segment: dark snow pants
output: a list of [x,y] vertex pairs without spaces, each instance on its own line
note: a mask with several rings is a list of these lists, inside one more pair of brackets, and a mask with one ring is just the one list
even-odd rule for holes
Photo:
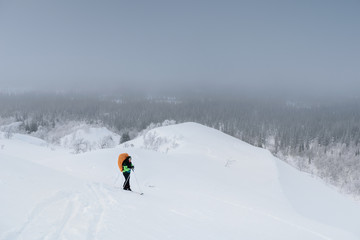
[[130,173],[132,172],[123,172],[123,173],[125,180],[124,184],[123,185],[123,189],[126,190],[131,190],[130,187]]

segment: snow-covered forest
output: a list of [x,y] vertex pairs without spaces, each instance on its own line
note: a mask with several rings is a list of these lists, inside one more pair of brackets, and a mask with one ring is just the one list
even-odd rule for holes
[[[243,97],[225,99],[198,97],[184,97],[180,98],[168,97],[135,97],[89,96],[70,94],[51,94],[39,93],[9,94],[0,94],[0,128],[8,139],[16,132],[26,133],[43,139],[52,144],[59,144],[61,137],[65,136],[67,130],[83,125],[106,127],[117,134],[104,136],[101,148],[110,147],[133,138],[145,129],[161,124],[168,119],[178,123],[193,121],[215,128],[256,146],[268,149],[275,155],[299,169],[313,174],[338,187],[339,191],[359,197],[360,193],[360,99],[351,99],[334,102],[273,100],[266,99],[262,100]],[[75,153],[91,150],[91,145],[80,140],[73,145]],[[172,124],[168,121],[164,124]]]

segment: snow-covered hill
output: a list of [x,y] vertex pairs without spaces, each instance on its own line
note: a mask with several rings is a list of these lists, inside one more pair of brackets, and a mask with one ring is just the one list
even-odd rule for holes
[[[360,232],[358,225],[360,218],[360,205],[341,195],[318,180],[296,171],[271,155],[268,151],[254,147],[213,129],[194,123],[186,123],[151,130],[141,137],[120,146],[74,155],[65,150],[48,148],[43,142],[17,135],[11,139],[7,139],[0,135],[0,213],[0,239],[193,239],[299,239],[303,240],[336,239],[342,240],[360,239]],[[132,190],[143,191],[144,195],[122,191],[121,186],[124,178],[119,173],[117,162],[118,154],[128,152],[133,158],[135,173],[131,179]]]
[[59,142],[61,146],[72,149],[76,153],[86,152],[91,150],[95,150],[101,148],[105,148],[114,147],[120,140],[120,136],[110,131],[104,127],[91,127],[87,125],[84,125],[80,128],[74,129],[71,134],[68,134],[60,138]]

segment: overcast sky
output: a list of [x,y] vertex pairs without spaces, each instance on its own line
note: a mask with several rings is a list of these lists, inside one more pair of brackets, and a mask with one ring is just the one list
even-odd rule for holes
[[194,0],[164,1],[149,0],[143,1],[130,0],[98,1],[63,0],[59,1],[40,0],[0,0],[0,88],[23,88],[61,90],[66,89],[123,89],[133,87],[141,89],[209,89],[223,91],[275,92],[281,94],[285,92],[327,94],[356,94],[360,88],[360,1],[305,0],[297,1],[198,1]]

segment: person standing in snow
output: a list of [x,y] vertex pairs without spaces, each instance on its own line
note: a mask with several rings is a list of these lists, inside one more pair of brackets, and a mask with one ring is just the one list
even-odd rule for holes
[[121,173],[122,172],[125,179],[125,181],[123,185],[123,189],[126,190],[131,191],[130,184],[130,174],[132,169],[133,171],[134,167],[134,166],[131,161],[131,155],[130,157],[127,153],[123,153],[119,155],[118,160],[118,165],[120,169]]

